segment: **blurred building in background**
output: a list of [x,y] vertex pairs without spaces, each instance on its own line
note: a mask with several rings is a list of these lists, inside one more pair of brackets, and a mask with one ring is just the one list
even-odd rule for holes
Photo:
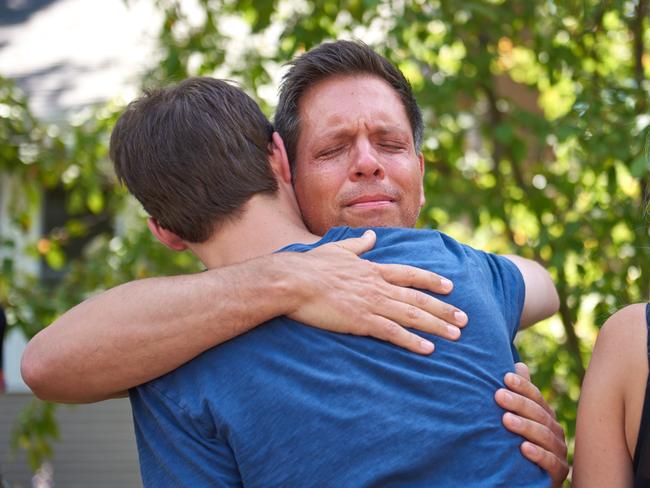
[[[155,30],[160,23],[151,2],[126,2],[122,0],[104,0],[98,3],[79,0],[10,0],[0,3],[0,75],[12,79],[27,96],[32,110],[41,120],[56,122],[72,118],[89,106],[116,98],[129,99],[134,96],[140,79],[155,46]],[[140,479],[130,409],[128,400],[113,400],[97,404],[61,408],[58,414],[60,441],[56,442],[52,477],[57,487],[92,487],[140,486]],[[5,338],[3,355],[6,392],[0,396],[0,472],[8,486],[31,487],[33,474],[27,465],[22,452],[12,453],[10,446],[11,431],[20,413],[32,400],[32,396],[20,377],[19,362],[27,339],[14,328]],[[65,218],[63,195],[53,191],[43,195],[41,214],[34,219],[33,237],[43,235],[56,226]],[[20,269],[54,285],[60,277],[42,261],[18,252]],[[0,237],[13,235],[7,216],[10,192],[21,191],[0,173]]]

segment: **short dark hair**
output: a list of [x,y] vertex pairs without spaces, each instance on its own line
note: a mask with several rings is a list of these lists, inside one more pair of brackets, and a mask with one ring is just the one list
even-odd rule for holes
[[279,186],[268,161],[269,147],[274,129],[254,101],[238,88],[224,81],[206,77],[194,77],[175,85],[149,92],[129,104],[117,122],[111,136],[110,153],[118,178],[142,204],[146,211],[164,227],[190,242],[204,242],[224,220],[237,217],[248,200],[257,193],[275,193]]
[[300,133],[299,103],[306,91],[317,83],[333,76],[366,74],[377,77],[387,82],[397,93],[406,111],[411,126],[416,152],[420,151],[422,142],[423,128],[422,114],[413,95],[411,86],[399,69],[388,60],[360,41],[340,41],[324,43],[289,62],[290,68],[283,78],[280,89],[278,105],[274,120],[275,128],[283,139],[292,170],[295,166],[297,144]]

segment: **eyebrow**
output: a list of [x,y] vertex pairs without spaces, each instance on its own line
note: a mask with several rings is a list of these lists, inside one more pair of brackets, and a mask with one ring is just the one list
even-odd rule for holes
[[[410,129],[391,124],[384,124],[379,123],[371,128],[371,133],[378,133],[379,135],[396,134],[406,136],[410,133]],[[335,139],[347,136],[356,130],[348,127],[338,127],[321,133],[319,137],[320,140],[329,139]]]

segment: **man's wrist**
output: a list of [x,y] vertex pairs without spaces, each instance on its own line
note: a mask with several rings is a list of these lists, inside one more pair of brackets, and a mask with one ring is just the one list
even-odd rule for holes
[[286,253],[278,253],[265,257],[269,260],[261,265],[262,274],[265,274],[265,278],[264,289],[268,290],[269,299],[278,307],[278,315],[289,315],[294,312],[305,302],[308,290],[308,283],[301,278],[302,274],[297,272],[301,270],[300,262],[305,256],[301,254],[284,252]]
[[302,301],[304,283],[301,284],[292,270],[296,268],[297,264],[293,253],[280,253],[259,257],[234,265],[207,271],[201,275],[207,275],[209,286],[217,293],[223,290],[225,286],[229,287],[242,310],[247,309],[249,314],[258,322],[247,324],[249,328],[275,317],[289,314],[297,308]]

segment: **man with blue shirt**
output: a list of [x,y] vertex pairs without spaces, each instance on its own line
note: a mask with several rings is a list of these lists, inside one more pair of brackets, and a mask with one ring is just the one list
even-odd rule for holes
[[[456,285],[451,295],[439,298],[467,311],[470,320],[459,341],[440,340],[434,356],[418,356],[377,341],[300,326],[286,318],[279,318],[207,352],[173,372],[130,391],[145,486],[520,486],[549,486],[547,474],[519,454],[520,439],[502,428],[501,411],[492,398],[505,372],[515,369],[510,347],[518,326],[552,314],[558,303],[548,275],[537,264],[518,258],[509,259],[476,251],[434,231],[376,228],[377,245],[363,257],[379,263],[410,264],[449,275]],[[209,269],[279,250],[299,252],[361,234],[364,230],[336,227],[321,239],[304,228],[294,193],[289,161],[282,141],[252,101],[237,89],[217,80],[194,79],[145,97],[130,105],[118,122],[111,140],[111,154],[117,173],[152,216],[149,227],[159,240],[175,250],[191,249]],[[340,155],[355,152],[351,179],[370,190],[364,193],[343,184],[339,209],[353,219],[361,213],[404,215],[419,209],[420,195],[407,196],[403,189],[421,177],[421,166],[405,164],[417,157],[412,139],[401,100],[385,82],[353,74],[322,82],[319,100],[330,105],[338,100],[346,110],[337,115],[341,131],[325,135],[312,147],[298,147],[297,153],[330,171],[330,184],[336,185]],[[197,230],[207,237],[198,241],[179,230],[161,224],[170,212],[189,212]],[[195,195],[218,194],[211,216],[193,213]],[[372,95],[373,104],[356,103],[354,95],[361,87]],[[266,187],[270,176],[277,181],[277,189],[253,190]]]

